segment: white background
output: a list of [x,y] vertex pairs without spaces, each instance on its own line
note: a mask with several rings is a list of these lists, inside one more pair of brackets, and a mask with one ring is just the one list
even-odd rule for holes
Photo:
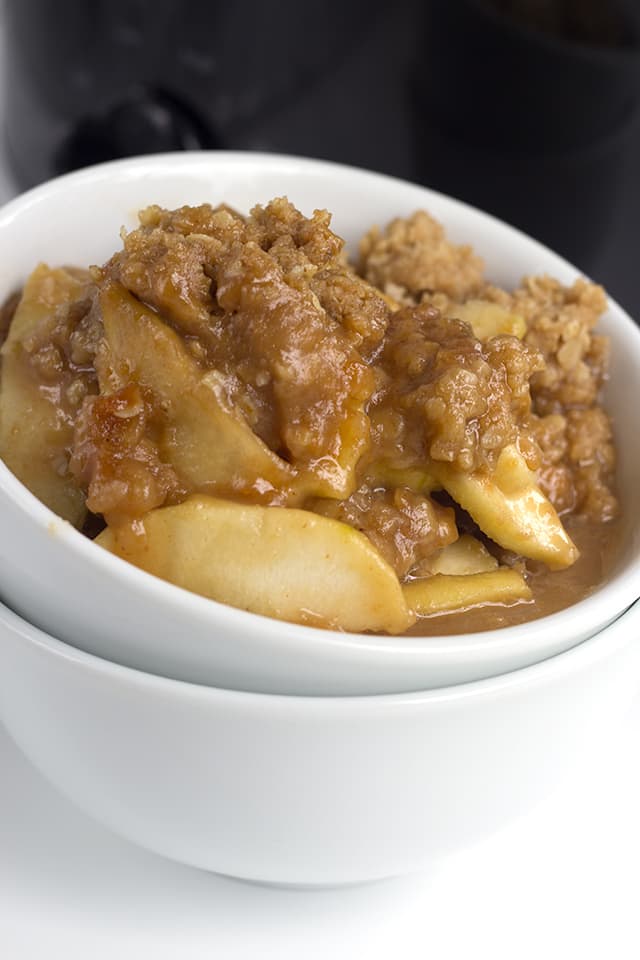
[[[279,960],[324,960],[431,957],[437,960],[534,960],[640,959],[640,698],[615,739],[533,814],[484,843],[436,866],[423,875],[356,888],[316,892],[281,890],[242,883],[181,867],[129,846],[83,816],[50,788],[22,757],[0,726],[0,959],[5,960],[147,960],[200,960],[205,958]],[[0,201],[11,195],[14,189],[0,162]]]

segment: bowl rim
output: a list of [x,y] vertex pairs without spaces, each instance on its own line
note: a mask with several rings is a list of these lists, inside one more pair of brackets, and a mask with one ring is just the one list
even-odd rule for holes
[[[631,561],[592,593],[564,609],[524,623],[474,633],[414,635],[392,635],[343,632],[283,621],[244,611],[204,597],[163,580],[102,549],[54,513],[32,494],[0,459],[0,493],[8,497],[23,515],[44,533],[54,536],[81,559],[110,577],[113,582],[134,589],[151,604],[159,601],[170,604],[178,613],[205,625],[240,629],[246,624],[257,624],[266,641],[273,636],[281,647],[289,645],[300,653],[302,644],[362,651],[374,657],[393,655],[459,659],[472,651],[479,657],[527,642],[534,648],[550,630],[562,634],[577,615],[585,622],[592,622],[592,612],[602,608],[604,592],[618,615],[640,596],[640,542]],[[284,172],[335,172],[342,177],[368,181],[374,191],[388,186],[421,192],[426,207],[431,197],[481,223],[490,224],[519,243],[525,240],[530,249],[538,251],[561,272],[575,277],[586,276],[568,261],[522,231],[488,213],[431,188],[396,177],[340,163],[286,154],[214,150],[153,154],[104,162],[56,177],[13,198],[0,209],[0,234],[22,213],[55,195],[65,196],[75,185],[103,183],[115,176],[115,182],[139,179],[151,170],[188,173],[221,165]],[[608,296],[608,312],[617,324],[637,341],[640,356],[640,330],[618,302]],[[629,581],[637,583],[630,592]]]
[[489,699],[506,691],[512,692],[547,682],[587,668],[610,656],[627,643],[635,643],[640,626],[640,600],[636,600],[611,623],[587,639],[563,652],[533,664],[486,678],[424,690],[394,693],[343,695],[308,695],[261,692],[199,684],[143,671],[89,653],[59,639],[37,627],[0,602],[0,635],[8,630],[32,647],[37,654],[63,661],[64,666],[85,671],[105,682],[146,689],[156,693],[204,701],[216,699],[232,707],[255,709],[272,707],[276,710],[332,712],[342,716],[364,711],[374,713],[383,708],[394,710],[476,699]]

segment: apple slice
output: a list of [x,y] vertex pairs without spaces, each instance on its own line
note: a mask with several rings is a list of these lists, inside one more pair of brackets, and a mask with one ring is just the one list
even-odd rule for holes
[[538,487],[535,473],[528,468],[516,445],[509,445],[501,453],[493,473],[479,471],[469,474],[457,470],[447,463],[432,461],[430,470],[446,490],[461,507],[467,511],[486,535],[501,546],[525,557],[543,562],[552,570],[565,568],[574,563],[579,554],[551,503]]
[[45,344],[57,321],[55,312],[86,295],[87,283],[64,269],[52,269],[41,263],[27,279],[2,350],[2,377],[0,395],[0,455],[10,469],[36,497],[57,514],[77,527],[81,526],[86,515],[83,492],[76,486],[68,471],[69,451],[73,442],[73,419],[71,410],[64,410],[61,403],[65,385],[61,377],[59,382],[41,382],[31,363],[31,351],[37,349],[36,344]]
[[496,303],[479,299],[472,299],[450,309],[451,315],[470,324],[475,337],[480,340],[487,340],[495,336],[508,334],[522,340],[526,332],[526,322],[522,316],[512,313],[504,307]]
[[429,572],[433,574],[454,575],[466,575],[487,572],[497,569],[498,562],[481,542],[469,534],[464,534],[455,541],[438,550],[429,561]]
[[439,574],[406,584],[403,589],[408,607],[418,616],[427,616],[442,613],[462,610],[482,604],[508,604],[521,600],[531,600],[531,591],[524,579],[517,571],[507,567],[501,567],[495,570],[467,575],[453,575]]
[[415,619],[408,611],[398,577],[365,536],[346,524],[303,510],[241,504],[196,494],[180,504],[151,511],[138,521],[101,532],[97,543],[148,572],[201,595],[249,611],[284,620],[341,630],[403,632]]
[[365,479],[373,486],[382,486],[390,488],[406,487],[417,493],[427,494],[439,486],[429,471],[421,466],[397,467],[384,460],[378,460],[369,464],[364,473]]
[[108,346],[107,361],[99,370],[101,392],[109,394],[132,381],[151,391],[162,411],[166,426],[157,440],[161,458],[172,466],[189,492],[251,493],[253,497],[273,498],[275,491],[289,490],[295,477],[295,471],[265,445],[231,403],[223,375],[215,370],[203,371],[189,352],[182,338],[153,311],[137,300],[120,283],[108,282],[101,291],[100,296],[106,341]]

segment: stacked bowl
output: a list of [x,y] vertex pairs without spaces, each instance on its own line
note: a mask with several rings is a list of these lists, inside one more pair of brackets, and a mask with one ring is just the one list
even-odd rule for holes
[[[549,793],[571,762],[609,732],[640,686],[640,603],[640,488],[640,446],[635,441],[634,391],[640,381],[640,331],[613,302],[601,328],[612,340],[612,361],[606,401],[614,419],[618,452],[618,488],[624,522],[612,570],[587,598],[560,612],[525,624],[472,635],[398,638],[347,634],[284,623],[224,606],[157,579],[101,549],[48,510],[0,463],[0,598],[0,718],[35,766],[77,805],[124,837],[171,858],[221,873],[271,883],[317,885],[359,882],[412,871],[493,831]],[[381,176],[317,161],[253,154],[200,153],[159,156],[105,164],[52,181],[14,200],[0,214],[0,299],[16,289],[39,260],[60,264],[102,263],[112,253],[121,225],[131,227],[141,207],[224,202],[241,210],[285,193],[305,213],[322,206],[334,212],[333,229],[352,243],[371,225],[424,208],[441,220],[454,240],[473,244],[485,257],[488,275],[502,286],[514,286],[524,273],[548,273],[569,284],[578,271],[539,244],[493,218],[429,190]]]

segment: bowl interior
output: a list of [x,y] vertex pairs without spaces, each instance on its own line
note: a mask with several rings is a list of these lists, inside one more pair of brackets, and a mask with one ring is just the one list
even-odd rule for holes
[[[488,215],[435,192],[383,176],[323,162],[259,154],[199,153],[156,156],[105,164],[63,177],[14,200],[0,212],[0,299],[18,287],[36,263],[85,265],[105,261],[118,246],[120,227],[134,227],[138,209],[154,202],[171,208],[185,204],[225,202],[242,210],[284,193],[305,213],[322,206],[334,212],[333,228],[346,239],[352,250],[359,236],[374,223],[382,224],[423,207],[444,223],[451,240],[473,244],[486,261],[486,276],[499,286],[515,286],[524,274],[547,273],[568,284],[579,274],[574,267],[533,240]],[[640,594],[640,490],[636,479],[640,473],[640,445],[635,442],[635,411],[629,395],[640,380],[640,331],[613,300],[600,328],[612,339],[611,379],[607,387],[607,407],[613,414],[619,455],[618,490],[626,522],[609,580],[590,597],[566,611],[545,619],[570,632],[579,608],[596,622],[611,619]],[[286,635],[293,645],[320,643],[328,649],[361,645],[370,650],[393,649],[399,653],[408,646],[394,638],[345,636],[307,628],[273,624],[248,613],[228,610],[129,568],[123,575],[123,562],[95,548],[73,530],[64,530],[64,543],[110,575],[206,618],[225,618],[227,623],[247,622],[249,630],[263,629],[264,636]],[[539,625],[527,624],[485,634],[480,644],[466,637],[410,638],[413,653],[458,655],[496,643],[535,641],[543,634]],[[0,463],[0,485],[45,530],[55,517],[24,490]],[[610,613],[602,615],[602,604]]]

